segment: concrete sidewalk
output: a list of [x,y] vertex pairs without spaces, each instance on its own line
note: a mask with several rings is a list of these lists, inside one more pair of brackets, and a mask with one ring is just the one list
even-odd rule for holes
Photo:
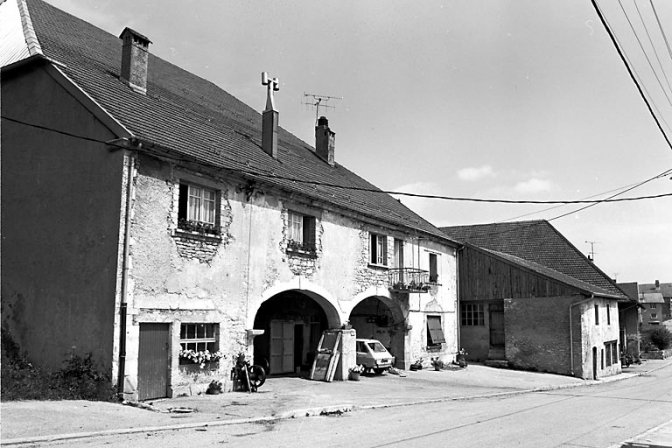
[[[405,376],[387,374],[380,376],[363,376],[359,382],[349,381],[328,383],[295,377],[270,378],[256,393],[233,392],[219,395],[206,395],[149,401],[138,406],[86,401],[40,401],[6,402],[1,404],[1,445],[14,445],[116,434],[235,424],[345,412],[353,410],[416,404],[437,401],[462,400],[573,387],[619,380],[646,373],[672,363],[672,360],[648,360],[644,364],[624,369],[624,373],[597,381],[587,381],[564,376],[492,368],[480,365],[471,365],[465,369],[434,371],[425,370],[404,372]],[[663,434],[667,428],[661,428]]]

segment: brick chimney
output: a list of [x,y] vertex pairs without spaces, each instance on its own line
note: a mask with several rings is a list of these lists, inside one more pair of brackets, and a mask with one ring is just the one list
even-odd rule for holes
[[331,166],[335,166],[334,150],[335,152],[335,133],[331,131],[328,125],[328,121],[326,117],[323,116],[318,119],[318,123],[315,129],[315,135],[316,141],[315,146],[317,155],[324,160]]
[[139,93],[145,94],[147,86],[148,48],[151,41],[146,37],[130,28],[126,27],[119,37],[122,39],[122,56],[120,78],[124,81],[134,90]]

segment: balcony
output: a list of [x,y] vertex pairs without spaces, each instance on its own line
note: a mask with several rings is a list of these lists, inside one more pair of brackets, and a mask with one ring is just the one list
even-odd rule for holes
[[440,285],[437,281],[439,275],[430,276],[430,272],[425,270],[414,268],[391,268],[388,272],[389,287],[391,292],[412,293],[425,293],[429,291],[431,287]]

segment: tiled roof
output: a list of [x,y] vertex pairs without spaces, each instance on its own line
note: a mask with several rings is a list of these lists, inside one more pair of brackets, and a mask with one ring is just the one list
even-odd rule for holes
[[658,283],[657,288],[655,283],[649,283],[645,284],[639,284],[639,292],[659,292],[665,297],[672,297],[672,283]]
[[[278,137],[278,156],[276,160],[261,149],[261,114],[212,83],[153,55],[149,54],[147,95],[138,94],[119,79],[122,42],[118,37],[58,9],[40,0],[13,0],[27,3],[34,30],[44,55],[66,66],[61,70],[135,136],[158,147],[169,149],[204,164],[238,172],[245,176],[379,221],[448,240],[442,232],[395,199],[339,164],[333,167],[318,157],[311,146],[280,127]],[[266,99],[260,88],[260,103]]]
[[547,221],[543,220],[450,227],[442,227],[441,230],[452,239],[485,249],[511,255],[520,259],[535,263],[595,287],[612,295],[624,296],[623,292],[616,286],[614,282],[587,258]]
[[663,297],[662,293],[658,292],[653,292],[649,293],[640,293],[639,296],[639,301],[642,303],[665,303],[664,297]]

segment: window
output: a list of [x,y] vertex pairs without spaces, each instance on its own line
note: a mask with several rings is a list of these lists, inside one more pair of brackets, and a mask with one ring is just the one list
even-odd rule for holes
[[658,306],[654,303],[650,303],[649,306],[650,309],[656,309],[657,307]]
[[315,217],[298,213],[289,210],[288,215],[288,241],[289,239],[288,248],[290,250],[304,251],[314,253],[316,250],[316,240],[315,236],[316,230],[316,221]]
[[618,354],[618,348],[617,341],[609,341],[605,342],[606,362],[607,367],[617,363],[619,361]]
[[656,319],[657,317],[657,313],[651,313],[650,316],[651,319]]
[[483,304],[472,304],[466,303],[461,305],[461,326],[484,326],[484,309]]
[[[207,350],[211,353],[217,352],[217,347],[216,330],[217,324],[192,323],[182,324],[180,330],[180,342],[181,350],[192,350],[196,352],[202,352]],[[180,357],[180,364],[191,363],[187,358]]]
[[595,319],[595,325],[599,325],[599,305],[595,304],[597,305],[594,305]]
[[427,347],[440,347],[445,341],[443,330],[442,332],[441,317],[439,316],[427,316]]
[[607,304],[607,325],[611,325],[610,314],[610,304]]
[[178,224],[179,229],[219,235],[217,206],[218,200],[216,191],[202,187],[189,184],[180,184],[179,189]]
[[387,266],[387,237],[379,234],[371,233],[370,236],[370,263],[383,266]]
[[438,258],[437,254],[430,253],[429,256],[429,282],[432,283],[438,283]]

